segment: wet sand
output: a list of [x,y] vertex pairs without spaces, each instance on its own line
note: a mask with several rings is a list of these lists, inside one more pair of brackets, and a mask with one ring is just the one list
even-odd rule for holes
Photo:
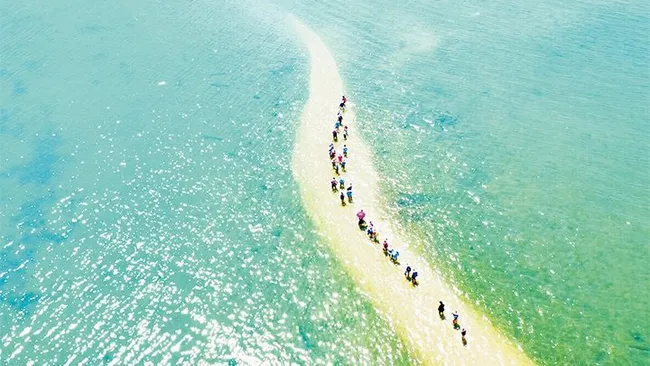
[[[405,236],[390,224],[391,219],[381,208],[377,183],[378,177],[372,165],[372,156],[355,130],[354,95],[347,95],[349,105],[343,119],[350,129],[349,141],[343,142],[341,136],[336,144],[337,153],[341,152],[344,142],[349,146],[348,170],[343,176],[347,184],[353,183],[355,203],[342,207],[337,194],[331,192],[330,183],[333,173],[327,153],[341,96],[345,91],[334,59],[321,39],[297,19],[291,18],[297,33],[309,53],[310,65],[309,99],[304,109],[293,154],[293,167],[303,203],[322,237],[362,291],[403,340],[413,355],[426,364],[464,364],[473,365],[496,364],[532,364],[531,360],[515,345],[499,333],[485,317],[462,302],[458,295],[440,277],[427,262],[405,246]],[[374,244],[358,229],[356,214],[362,208],[368,215],[365,220],[373,221],[381,239],[388,238],[390,245],[400,251],[400,266],[393,264],[382,252],[380,244]],[[468,330],[467,346],[462,346],[460,330],[454,330],[451,322],[453,310],[460,313],[460,325]],[[403,271],[407,263],[418,271],[420,284],[416,289],[404,278]],[[445,302],[447,319],[443,322],[437,313],[438,300]]]

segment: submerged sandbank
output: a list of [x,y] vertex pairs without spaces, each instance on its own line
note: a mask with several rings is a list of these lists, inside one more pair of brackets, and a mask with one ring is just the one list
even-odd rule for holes
[[[293,171],[300,188],[302,201],[323,238],[363,292],[404,341],[414,356],[427,364],[527,364],[532,363],[519,348],[500,334],[486,319],[464,303],[423,259],[403,245],[405,237],[390,225],[390,218],[381,211],[378,198],[377,175],[373,167],[371,154],[356,133],[353,107],[346,112],[345,121],[352,133],[346,143],[349,147],[348,172],[344,174],[345,181],[353,183],[355,194],[355,203],[342,208],[337,196],[331,192],[329,182],[333,175],[327,152],[338,103],[343,92],[343,84],[332,55],[317,35],[296,19],[292,19],[297,33],[309,52],[310,66],[309,99],[304,109],[293,154]],[[365,210],[378,229],[381,238],[387,237],[392,245],[400,251],[402,266],[397,267],[386,258],[377,244],[372,244],[358,228],[355,215],[360,208]],[[418,270],[421,285],[415,289],[402,275],[405,262]],[[462,346],[460,332],[452,328],[451,313],[456,310],[460,313],[460,325],[468,330],[468,346]],[[438,300],[445,301],[447,320],[442,321],[437,312]],[[336,150],[341,151],[344,142],[338,142]]]

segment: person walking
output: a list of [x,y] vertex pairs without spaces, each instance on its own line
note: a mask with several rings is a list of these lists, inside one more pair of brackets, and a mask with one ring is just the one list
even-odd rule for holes
[[364,220],[364,219],[366,215],[366,214],[363,210],[362,208],[357,214],[357,216],[359,220],[359,222],[365,221]]
[[441,301],[439,301],[438,312],[441,319],[444,319],[444,314],[445,306],[443,302]]
[[399,251],[396,250],[392,253],[391,258],[392,262],[396,264],[398,264]]

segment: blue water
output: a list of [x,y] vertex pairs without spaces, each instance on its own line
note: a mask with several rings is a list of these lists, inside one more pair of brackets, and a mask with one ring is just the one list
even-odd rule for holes
[[307,59],[284,17],[292,12],[319,33],[335,55],[365,136],[375,154],[386,205],[418,241],[421,253],[540,364],[644,364],[650,359],[649,309],[650,165],[648,6],[641,2],[376,3],[222,2],[56,4],[32,1],[2,4],[0,23],[0,360],[7,364],[73,362],[130,364],[138,361],[247,364],[262,362],[416,364],[391,328],[356,289],[312,227],[296,195],[289,165],[295,127],[306,98]]

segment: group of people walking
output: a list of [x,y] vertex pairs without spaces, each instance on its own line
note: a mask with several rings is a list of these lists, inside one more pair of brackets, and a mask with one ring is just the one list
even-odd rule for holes
[[[467,332],[465,328],[461,328],[460,324],[459,323],[459,315],[457,311],[456,311],[452,314],[453,320],[452,318],[452,323],[454,330],[461,330],[461,341],[464,347],[465,346],[467,345],[467,341],[466,336]],[[444,313],[445,309],[445,304],[441,301],[439,301],[438,311],[440,318],[443,322],[446,318]]]
[[[347,100],[345,96],[342,97],[332,135],[333,142],[329,146],[329,156],[335,176],[331,179],[331,188],[333,193],[340,192],[339,196],[342,206],[353,203],[352,184],[348,184],[347,189],[345,180],[342,174],[346,172],[349,150],[346,143],[349,135],[349,128],[343,121]],[[357,214],[359,229],[366,232],[369,239],[375,243],[379,244],[380,240],[377,232],[372,221],[365,222],[366,214],[362,208]],[[384,239],[382,246],[384,255],[390,259],[394,264],[399,265],[399,251],[389,246],[388,239]],[[406,264],[404,275],[409,282],[415,287],[418,286],[418,272],[408,264]],[[453,317],[452,324],[455,330],[461,329],[461,327],[458,321],[459,316],[457,312],[453,312]],[[441,320],[445,320],[444,312],[445,308],[444,303],[440,300],[438,308],[438,312]],[[339,143],[339,137],[341,134],[344,142],[341,153],[337,153],[335,144]],[[466,330],[462,328],[461,333],[462,344],[467,346],[466,334]]]
[[331,161],[333,171],[336,176],[332,177],[331,184],[331,190],[335,193],[340,191],[339,197],[342,206],[353,202],[353,196],[352,185],[350,184],[346,187],[344,177],[341,175],[346,172],[348,152],[348,148],[346,144],[344,144],[341,151],[337,152],[335,145],[339,141],[338,138],[342,128],[343,140],[347,142],[348,134],[348,126],[343,123],[343,115],[345,108],[346,99],[344,95],[342,101],[339,106],[339,110],[337,113],[337,118],[332,135],[333,141],[329,146],[329,157]]

